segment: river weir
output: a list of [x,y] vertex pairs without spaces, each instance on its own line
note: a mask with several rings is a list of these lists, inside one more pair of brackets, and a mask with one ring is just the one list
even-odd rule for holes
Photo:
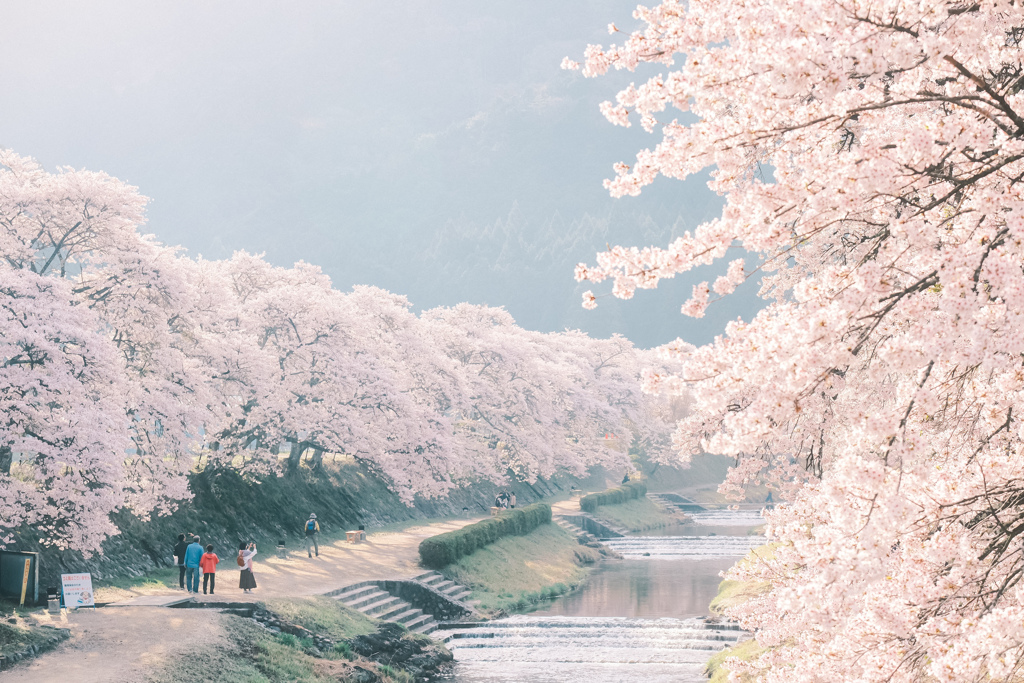
[[742,557],[752,548],[764,544],[764,539],[759,536],[716,536],[679,536],[625,537],[609,539],[602,539],[602,543],[627,559],[643,558],[676,560]]
[[649,683],[706,681],[705,664],[714,653],[748,636],[735,627],[707,619],[709,602],[716,595],[721,573],[765,538],[750,534],[753,527],[763,524],[759,511],[711,510],[692,514],[685,524],[646,535],[601,540],[625,559],[605,561],[592,572],[584,587],[533,613],[473,624],[451,624],[449,645],[457,663],[449,680],[459,683],[521,683],[526,681],[569,683],[614,683],[639,680]]
[[765,524],[760,510],[707,510],[698,512],[688,514],[690,524],[701,526],[750,527]]
[[556,683],[641,680],[651,683],[707,680],[703,672],[705,661],[715,652],[736,642],[742,633],[735,629],[713,625],[701,619],[645,619],[578,617],[551,617],[520,615],[453,631],[449,642],[458,662],[455,679],[461,683],[485,683],[534,681]]

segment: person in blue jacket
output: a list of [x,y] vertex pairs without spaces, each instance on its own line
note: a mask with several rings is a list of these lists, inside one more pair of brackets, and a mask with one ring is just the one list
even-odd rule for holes
[[204,552],[199,536],[194,536],[191,544],[186,548],[185,557],[186,585],[188,592],[198,595],[201,572],[200,565],[200,560]]

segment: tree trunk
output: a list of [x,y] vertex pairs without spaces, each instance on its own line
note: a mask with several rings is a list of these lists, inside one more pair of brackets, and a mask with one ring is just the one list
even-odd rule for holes
[[287,471],[290,475],[298,471],[302,456],[307,448],[306,442],[302,441],[292,441],[288,458]]
[[6,444],[0,447],[0,473],[9,475],[11,469],[13,458],[13,453],[9,444]]
[[323,468],[323,449],[318,447],[313,447],[313,452],[311,458],[311,467],[318,470]]

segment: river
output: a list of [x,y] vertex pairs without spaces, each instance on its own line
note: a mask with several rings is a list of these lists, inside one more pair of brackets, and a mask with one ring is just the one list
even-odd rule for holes
[[707,681],[703,669],[710,655],[746,636],[738,630],[705,622],[709,603],[716,596],[721,573],[754,546],[762,544],[764,538],[748,533],[761,522],[759,514],[742,511],[714,511],[695,515],[694,523],[634,536],[604,541],[626,559],[603,561],[591,574],[582,588],[531,613],[454,629],[449,644],[457,662],[450,680],[456,683],[617,683],[628,681],[655,683]]

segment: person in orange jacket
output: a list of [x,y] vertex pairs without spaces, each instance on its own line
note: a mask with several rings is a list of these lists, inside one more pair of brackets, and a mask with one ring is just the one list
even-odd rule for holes
[[209,584],[209,594],[214,595],[216,565],[220,561],[217,555],[213,553],[214,547],[212,544],[208,544],[205,549],[206,551],[200,559],[200,566],[203,572],[203,593],[207,595],[207,587]]

